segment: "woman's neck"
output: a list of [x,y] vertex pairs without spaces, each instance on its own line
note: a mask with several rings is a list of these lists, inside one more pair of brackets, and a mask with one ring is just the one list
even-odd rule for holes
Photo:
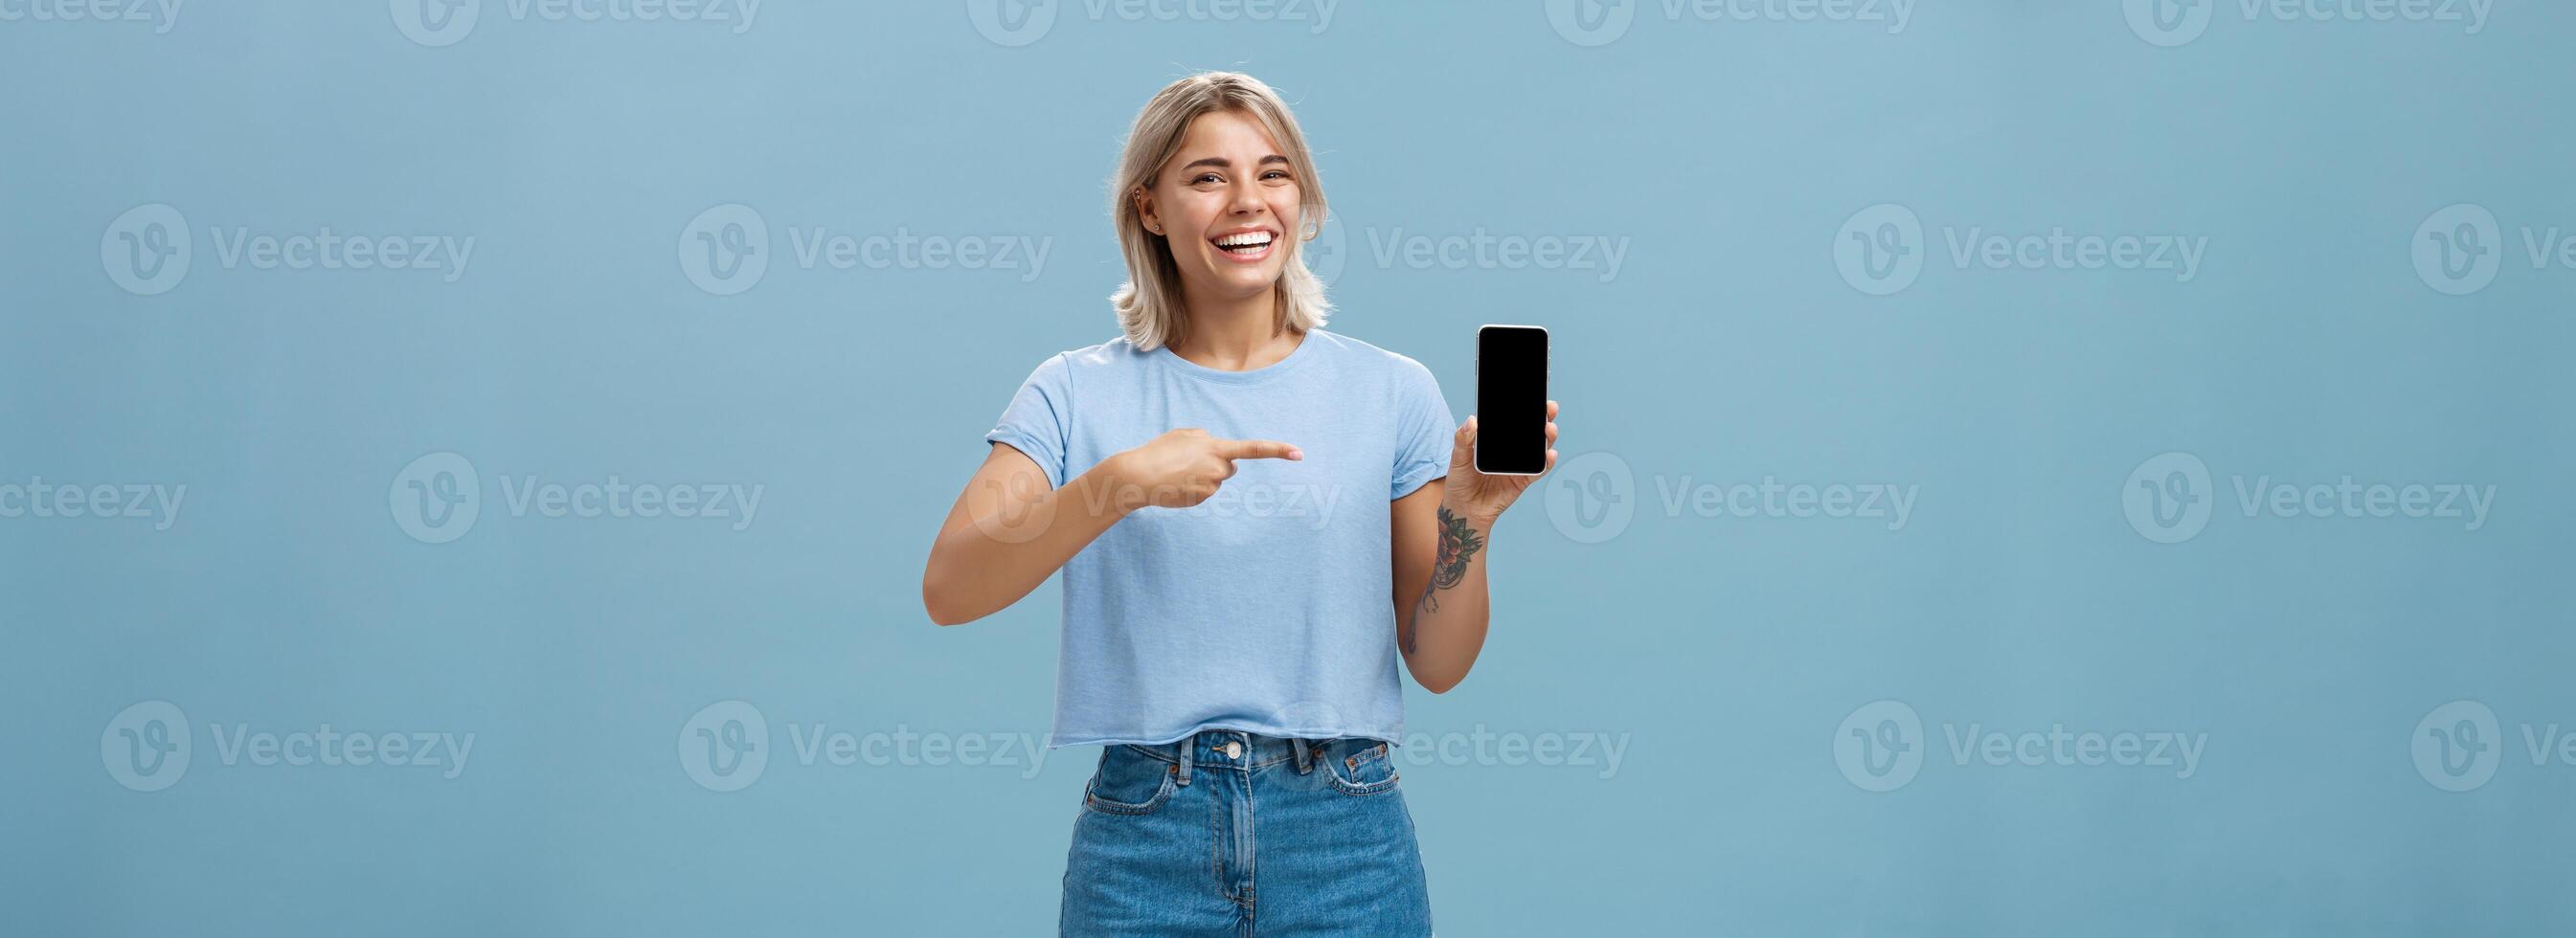
[[1299,334],[1281,327],[1274,293],[1267,291],[1243,300],[1210,304],[1194,299],[1188,301],[1188,326],[1181,342],[1173,344],[1173,353],[1195,364],[1226,371],[1249,371],[1273,365],[1295,350],[1301,340]]

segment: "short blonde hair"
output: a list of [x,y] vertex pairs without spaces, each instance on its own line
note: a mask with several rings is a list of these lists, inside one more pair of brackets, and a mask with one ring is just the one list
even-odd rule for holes
[[1268,85],[1246,74],[1208,71],[1176,81],[1160,90],[1142,109],[1125,143],[1114,184],[1112,214],[1130,278],[1110,297],[1126,337],[1140,351],[1179,341],[1188,327],[1179,271],[1167,241],[1146,231],[1136,197],[1139,190],[1150,190],[1159,170],[1176,155],[1192,122],[1205,113],[1239,111],[1257,120],[1295,166],[1300,195],[1299,226],[1274,291],[1280,328],[1301,331],[1323,326],[1331,309],[1322,281],[1305,265],[1302,244],[1316,236],[1326,216],[1326,204],[1309,149],[1287,104]]

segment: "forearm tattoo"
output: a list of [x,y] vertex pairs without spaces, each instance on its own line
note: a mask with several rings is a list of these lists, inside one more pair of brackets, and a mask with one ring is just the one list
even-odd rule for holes
[[1438,611],[1437,592],[1455,587],[1462,581],[1473,556],[1485,546],[1485,538],[1446,506],[1438,507],[1439,539],[1433,574],[1417,604],[1414,617],[1407,621],[1400,637],[1403,650],[1408,654],[1415,652],[1419,619],[1426,613]]

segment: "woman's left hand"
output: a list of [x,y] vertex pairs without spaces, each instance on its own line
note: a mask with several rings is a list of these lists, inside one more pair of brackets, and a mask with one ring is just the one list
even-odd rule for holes
[[1549,400],[1545,436],[1548,447],[1540,475],[1489,475],[1475,470],[1473,457],[1479,420],[1472,415],[1455,433],[1450,468],[1445,482],[1444,505],[1474,524],[1487,527],[1524,492],[1553,467],[1558,455],[1554,447],[1558,434],[1556,419],[1559,409],[1557,401]]

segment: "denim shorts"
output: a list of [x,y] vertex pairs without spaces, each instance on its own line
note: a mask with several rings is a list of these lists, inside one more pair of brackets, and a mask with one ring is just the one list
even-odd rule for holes
[[1064,876],[1060,928],[1066,936],[1358,936],[1424,936],[1431,932],[1426,883],[1415,834],[1386,742],[1368,739],[1298,740],[1214,729],[1161,746],[1108,745],[1084,793]]

